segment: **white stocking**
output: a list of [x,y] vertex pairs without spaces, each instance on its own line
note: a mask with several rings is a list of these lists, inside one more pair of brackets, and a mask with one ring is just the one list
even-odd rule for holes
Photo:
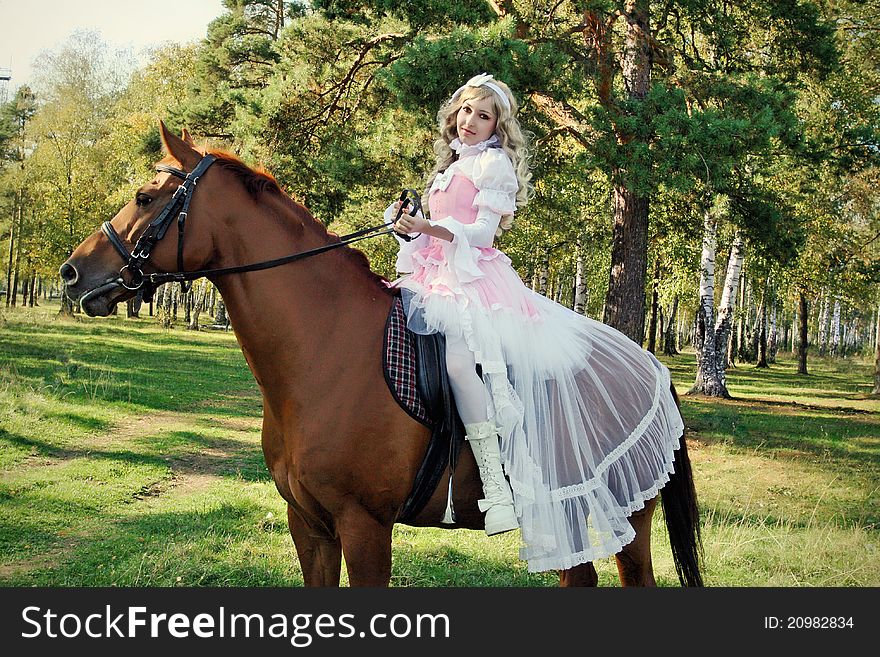
[[474,356],[463,339],[446,339],[446,365],[457,408],[462,421],[465,425],[488,421],[487,400],[486,393],[483,381],[476,373],[476,364]]

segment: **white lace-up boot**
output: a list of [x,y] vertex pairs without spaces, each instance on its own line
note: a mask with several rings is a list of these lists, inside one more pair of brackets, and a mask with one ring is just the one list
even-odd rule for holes
[[512,492],[502,470],[497,432],[493,423],[487,421],[478,423],[465,425],[466,438],[470,445],[475,457],[483,487],[484,499],[478,501],[478,508],[485,513],[485,530],[488,536],[517,529],[518,523],[513,504]]

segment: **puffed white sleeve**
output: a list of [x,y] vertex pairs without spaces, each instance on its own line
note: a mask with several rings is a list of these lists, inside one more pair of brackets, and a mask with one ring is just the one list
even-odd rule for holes
[[480,155],[474,167],[473,182],[478,191],[473,204],[481,210],[490,210],[497,215],[512,215],[516,209],[516,196],[519,186],[513,164],[507,154],[501,148],[490,148]]
[[[412,273],[415,267],[411,256],[420,249],[428,245],[429,237],[425,234],[421,234],[415,237],[410,241],[406,241],[397,232],[392,232],[399,245],[398,253],[395,267],[397,272],[404,273]],[[394,220],[396,214],[393,203],[386,208],[384,215],[384,219],[385,223],[389,223]],[[422,216],[420,211],[417,216]]]

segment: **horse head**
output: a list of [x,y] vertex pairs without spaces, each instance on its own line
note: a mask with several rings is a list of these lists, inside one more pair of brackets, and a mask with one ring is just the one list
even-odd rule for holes
[[[176,271],[181,263],[188,270],[201,268],[211,257],[210,225],[212,221],[210,204],[206,201],[212,197],[210,186],[218,184],[209,177],[199,183],[200,194],[193,194],[195,183],[189,193],[192,203],[185,212],[186,248],[178,253],[183,223],[178,217],[181,177],[194,170],[205,155],[196,148],[188,133],[184,129],[183,138],[175,136],[160,122],[161,139],[166,156],[157,165],[157,174],[138,189],[131,200],[102,228],[85,239],[59,269],[70,299],[79,299],[83,311],[90,316],[108,316],[116,304],[135,296],[150,273]],[[142,238],[152,230],[159,238],[145,250]],[[170,213],[163,229],[157,230],[155,224],[164,212]],[[136,246],[149,255],[145,258],[137,259]]]

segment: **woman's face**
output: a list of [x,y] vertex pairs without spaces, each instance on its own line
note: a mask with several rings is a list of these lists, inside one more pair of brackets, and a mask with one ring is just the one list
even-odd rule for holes
[[487,140],[494,134],[497,122],[492,96],[481,99],[466,99],[457,114],[456,120],[458,137],[463,144],[472,145]]

